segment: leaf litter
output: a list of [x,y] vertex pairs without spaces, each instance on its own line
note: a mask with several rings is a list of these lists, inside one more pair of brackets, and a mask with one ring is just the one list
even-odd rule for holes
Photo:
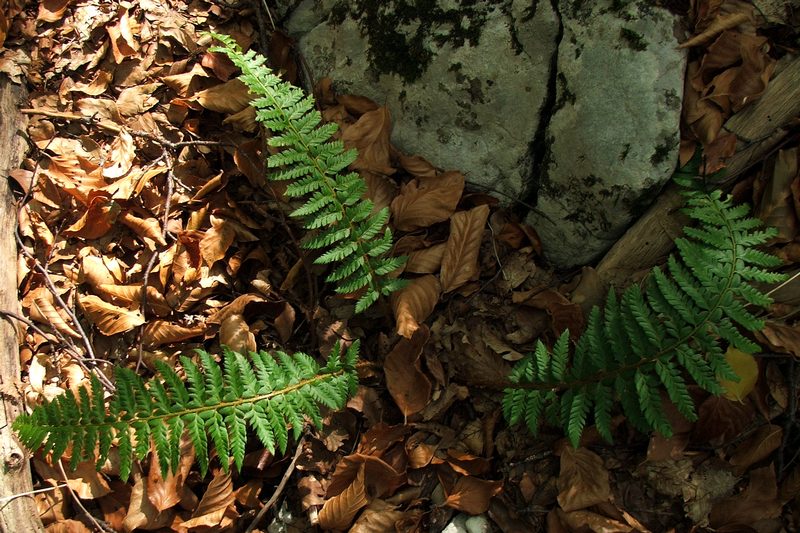
[[[224,3],[48,1],[34,7],[8,0],[0,14],[0,71],[35,88],[26,116],[31,149],[21,167],[9,173],[19,187],[19,295],[28,324],[19,326],[23,394],[30,405],[84,385],[90,370],[108,376],[116,364],[150,373],[157,359],[172,364],[198,346],[217,354],[223,344],[244,352],[260,348],[328,353],[333,343],[362,338],[368,347],[360,390],[345,412],[327,414],[323,431],[306,434],[297,464],[270,521],[280,521],[286,507],[301,512],[303,527],[360,532],[439,530],[458,513],[486,514],[501,531],[677,531],[708,527],[720,530],[777,531],[782,524],[797,523],[800,468],[789,450],[798,445],[798,425],[782,425],[797,406],[796,359],[799,355],[796,278],[776,290],[770,321],[757,338],[775,359],[736,359],[746,375],[725,397],[698,397],[699,422],[676,419],[674,438],[635,435],[620,417],[615,422],[617,446],[602,443],[590,428],[579,449],[568,448],[558,433],[545,427],[539,440],[502,423],[497,393],[512,363],[541,339],[550,345],[562,331],[581,332],[588,309],[604,295],[591,267],[568,277],[547,268],[537,234],[486,193],[473,193],[463,169],[441,169],[419,155],[402,153],[392,145],[390,110],[360,95],[336,94],[330,79],[315,87],[324,118],[339,123],[341,139],[360,153],[352,168],[362,174],[376,208],[389,206],[398,238],[394,251],[410,256],[403,275],[411,281],[383,310],[364,317],[352,316],[352,301],[332,293],[299,244],[301,229],[289,223],[285,184],[265,181],[263,132],[258,131],[247,93],[227,58],[206,52],[202,31],[218,27],[246,46],[261,40],[251,11],[238,12]],[[154,452],[126,485],[119,481],[113,453],[99,473],[87,462],[65,478],[52,458],[37,456],[33,463],[38,487],[68,487],[34,495],[48,531],[88,531],[74,497],[113,530],[232,531],[252,521],[286,474],[289,460],[250,446],[242,473],[226,474],[219,467],[200,480],[188,445],[178,472],[162,479]],[[688,18],[696,31],[682,46],[692,49],[684,106],[681,160],[702,146],[708,173],[723,168],[737,141],[721,127],[725,120],[761,96],[777,66],[773,43],[751,4],[737,0],[694,0]],[[780,230],[771,248],[790,266],[800,261],[798,149],[790,144],[769,157],[744,181],[760,216]],[[270,63],[296,83],[300,64],[291,38],[277,30],[267,31]]]

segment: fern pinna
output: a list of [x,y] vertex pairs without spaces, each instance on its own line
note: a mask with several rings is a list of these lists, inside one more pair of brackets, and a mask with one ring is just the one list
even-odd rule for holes
[[107,458],[113,442],[116,438],[120,459],[120,476],[124,481],[129,476],[134,456],[142,460],[150,450],[152,440],[163,475],[177,469],[180,458],[181,438],[186,431],[196,452],[196,460],[203,476],[207,471],[210,453],[209,437],[224,470],[228,470],[231,457],[238,471],[242,467],[249,427],[270,452],[286,450],[290,427],[295,440],[299,437],[308,418],[318,429],[322,424],[320,405],[334,410],[341,409],[357,388],[356,364],[359,345],[357,340],[343,354],[336,344],[324,367],[320,367],[312,357],[302,353],[291,356],[279,351],[272,355],[262,351],[248,357],[226,350],[223,356],[223,368],[206,352],[198,351],[200,366],[184,355],[181,359],[187,383],[166,363],[157,360],[158,374],[147,383],[130,369],[118,368],[115,373],[117,389],[106,410],[102,385],[93,374],[88,388],[81,388],[77,398],[70,389],[50,402],[36,407],[31,414],[20,415],[12,425],[23,444],[34,451],[41,446],[57,460],[71,446],[71,469],[75,468],[78,462],[95,459],[98,469]]
[[256,97],[250,104],[256,109],[256,118],[272,132],[268,145],[281,150],[267,158],[268,167],[282,169],[268,176],[274,180],[292,180],[284,194],[291,198],[308,197],[304,204],[289,215],[303,218],[306,229],[319,231],[302,242],[305,248],[325,251],[314,261],[318,264],[336,264],[335,268],[327,277],[328,282],[337,283],[336,292],[344,294],[364,290],[356,305],[356,312],[361,312],[374,303],[381,294],[386,295],[402,287],[404,281],[386,276],[404,265],[405,257],[388,257],[393,242],[392,231],[388,228],[389,208],[385,207],[375,212],[373,203],[364,197],[367,185],[357,172],[341,173],[358,158],[355,150],[346,150],[341,140],[331,140],[339,126],[334,123],[321,124],[321,114],[315,109],[313,97],[275,75],[265,64],[266,58],[251,51],[243,52],[230,36],[211,33],[224,47],[212,47],[209,51],[225,53],[241,71],[240,79]]
[[590,314],[585,331],[571,350],[569,332],[565,331],[550,350],[539,340],[534,353],[523,358],[515,366],[510,377],[513,386],[506,389],[503,400],[504,414],[509,423],[525,422],[535,435],[542,418],[563,426],[573,445],[577,446],[591,413],[598,431],[604,439],[611,441],[611,414],[616,399],[633,426],[642,431],[656,430],[666,436],[671,435],[671,427],[662,408],[662,389],[683,416],[692,421],[697,418],[694,403],[687,387],[690,378],[703,389],[715,394],[723,393],[719,379],[739,380],[724,357],[724,343],[751,354],[760,348],[743,335],[738,328],[753,331],[763,328],[763,323],[746,306],[766,307],[772,300],[753,286],[750,282],[776,282],[784,279],[784,275],[766,270],[781,265],[781,259],[754,249],[776,234],[773,229],[759,230],[760,221],[748,217],[749,209],[746,205],[735,205],[719,191],[706,194],[691,188],[691,181],[675,179],[686,187],[687,206],[685,212],[700,225],[685,228],[685,238],[676,239],[678,254],[670,256],[665,269],[654,268],[642,288],[636,285],[629,288],[618,298],[613,289],[609,293],[604,310],[595,307]]

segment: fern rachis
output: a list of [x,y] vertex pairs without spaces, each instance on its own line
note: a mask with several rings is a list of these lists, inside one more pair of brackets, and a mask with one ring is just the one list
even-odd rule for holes
[[322,250],[314,263],[339,265],[326,279],[338,283],[337,293],[349,293],[365,290],[356,305],[356,312],[361,312],[375,302],[381,294],[386,295],[403,286],[403,281],[386,277],[403,265],[405,257],[386,257],[392,245],[392,233],[388,227],[389,211],[387,206],[374,213],[372,201],[362,198],[366,192],[365,182],[357,172],[340,173],[357,158],[356,150],[346,150],[341,140],[330,140],[339,127],[334,123],[320,125],[322,117],[314,108],[314,98],[279,78],[264,66],[266,59],[252,51],[243,52],[230,36],[211,34],[224,45],[210,50],[225,53],[242,72],[240,79],[257,97],[250,103],[256,110],[256,119],[273,132],[267,144],[281,150],[268,158],[268,167],[281,169],[270,177],[275,180],[292,180],[284,193],[291,198],[311,196],[289,215],[305,219],[305,228],[319,232],[304,241],[304,248]]
[[320,429],[322,424],[320,406],[336,410],[342,408],[357,386],[356,364],[359,345],[357,340],[342,354],[337,344],[324,367],[320,367],[309,355],[256,352],[249,357],[225,350],[222,369],[207,352],[199,352],[200,366],[186,357],[181,358],[187,383],[167,364],[157,361],[158,375],[146,382],[131,370],[121,368],[116,371],[117,392],[106,408],[101,383],[93,374],[88,388],[81,388],[77,399],[71,390],[17,418],[13,426],[23,444],[33,451],[43,445],[43,451],[58,459],[71,446],[71,467],[84,460],[96,460],[98,468],[105,462],[114,440],[118,441],[121,478],[127,480],[134,457],[144,459],[153,444],[163,474],[178,467],[181,439],[185,431],[192,442],[201,474],[206,475],[210,458],[209,436],[223,469],[227,471],[231,458],[237,470],[241,469],[244,458],[248,427],[254,432],[265,448],[272,452],[286,450],[290,427],[294,438],[298,438],[307,420]]
[[765,270],[782,264],[779,259],[754,249],[775,234],[772,230],[755,231],[760,222],[747,216],[747,206],[734,206],[717,191],[708,194],[692,191],[687,193],[687,213],[701,224],[699,228],[686,228],[686,237],[675,240],[679,254],[670,257],[664,271],[654,267],[643,289],[638,286],[629,287],[620,298],[610,290],[604,311],[594,307],[585,330],[570,355],[568,331],[564,333],[550,352],[540,341],[535,353],[518,362],[511,375],[512,386],[506,389],[503,404],[505,416],[512,423],[524,421],[533,433],[537,432],[542,415],[546,411],[552,421],[562,425],[575,446],[592,414],[600,435],[611,441],[611,413],[616,396],[632,425],[643,431],[655,430],[669,436],[671,429],[661,406],[662,389],[682,414],[691,420],[696,418],[694,404],[688,390],[689,378],[710,393],[721,394],[720,379],[737,379],[724,358],[722,341],[750,354],[759,347],[742,335],[738,327],[751,331],[762,328],[764,323],[746,309],[746,305],[765,306],[772,301],[749,283],[780,281],[784,276]]

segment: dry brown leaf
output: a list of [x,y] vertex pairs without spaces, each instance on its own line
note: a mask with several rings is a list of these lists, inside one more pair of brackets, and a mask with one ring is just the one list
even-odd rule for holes
[[712,395],[702,402],[698,409],[698,419],[695,425],[692,437],[695,442],[709,442],[713,444],[720,444],[736,437],[755,417],[755,412],[750,404],[730,400],[721,396]]
[[48,525],[45,530],[48,533],[90,533],[93,531],[77,520],[67,519]]
[[234,504],[235,500],[233,489],[233,484],[230,473],[225,473],[220,470],[213,478],[209,484],[197,507],[189,520],[183,522],[181,526],[185,528],[190,528],[203,526],[212,527],[220,525],[228,508]]
[[794,199],[791,186],[798,174],[798,148],[787,150],[780,150],[774,160],[774,168],[765,188],[755,214],[764,224],[778,229],[778,235],[773,239],[778,242],[791,242],[797,234],[798,222],[794,207]]
[[422,410],[430,400],[432,386],[428,377],[421,371],[420,358],[423,348],[429,337],[429,329],[423,325],[415,331],[410,339],[401,338],[387,356],[384,365],[387,387],[392,397],[404,416],[409,416]]
[[108,336],[129,331],[145,322],[143,315],[137,310],[131,310],[116,306],[104,301],[98,297],[93,295],[79,295],[78,300],[80,305],[88,319],[94,324],[102,334]]
[[348,533],[386,533],[396,531],[396,523],[406,516],[405,512],[398,510],[396,506],[391,505],[380,499],[375,499],[368,505],[359,518],[350,529]]
[[470,210],[456,213],[451,217],[450,233],[442,259],[440,276],[442,289],[445,293],[455,290],[469,281],[477,279],[479,275],[478,259],[484,231],[490,210],[487,205],[481,205]]
[[158,99],[152,96],[152,93],[156,91],[162,85],[159,83],[151,83],[127,88],[122,91],[116,100],[117,108],[122,116],[130,117],[144,113],[159,103]]
[[262,503],[259,499],[259,495],[264,485],[264,481],[259,479],[250,479],[243,485],[234,491],[234,496],[236,501],[243,506],[250,509],[255,509],[260,507]]
[[465,179],[462,173],[455,171],[451,171],[432,178],[419,178],[402,185],[400,194],[392,201],[391,207],[394,222],[397,228],[403,231],[413,231],[448,219],[454,213],[463,191]]
[[783,437],[783,431],[781,427],[773,424],[766,424],[760,428],[737,447],[730,460],[730,464],[736,466],[739,474],[743,473],[752,465],[768,457],[774,451],[780,447]]
[[256,351],[256,345],[255,336],[243,316],[239,314],[231,314],[222,321],[219,332],[219,343],[228,347],[233,351],[244,354]]
[[198,103],[205,108],[216,112],[229,114],[233,115],[247,109],[252,98],[246,85],[238,79],[232,79],[232,80],[199,92],[188,100]]
[[[344,457],[337,465],[327,490],[327,496],[331,497],[346,491],[358,474],[361,468],[364,467],[364,485],[368,495],[374,497],[386,497],[392,495],[396,490],[407,482],[407,477],[404,471],[400,472],[381,458],[363,453],[356,453]],[[381,453],[387,450],[382,448]]]
[[210,266],[215,262],[224,258],[229,247],[233,244],[236,234],[236,230],[229,220],[211,215],[211,221],[212,227],[208,229],[199,244],[201,253],[205,262]]
[[110,231],[117,219],[121,209],[120,205],[112,199],[108,193],[101,191],[92,191],[89,196],[89,199],[86,211],[81,218],[69,227],[64,230],[64,234],[90,240],[100,238]]
[[737,13],[731,13],[719,16],[701,33],[681,43],[677,48],[687,48],[701,45],[706,43],[721,33],[726,30],[732,29],[747,21],[751,21],[751,13],[739,12]]
[[580,531],[584,530],[596,532],[611,533],[629,533],[633,531],[642,531],[633,528],[629,525],[594,512],[583,510],[579,510],[567,512],[557,508],[558,516],[561,520],[569,529],[569,531]]
[[360,173],[367,186],[367,191],[366,195],[372,202],[376,211],[385,207],[389,207],[393,199],[397,196],[398,188],[394,182],[387,178],[381,175],[364,170],[361,170]]
[[342,140],[348,149],[353,148],[357,149],[358,155],[356,161],[351,164],[350,168],[357,170],[364,170],[385,175],[392,175],[397,171],[391,166],[390,153],[391,115],[386,106],[364,113],[355,124],[349,126],[342,134]]
[[581,306],[572,302],[554,289],[548,289],[542,290],[534,289],[535,294],[529,297],[524,293],[516,293],[512,296],[514,303],[523,303],[535,308],[545,310],[551,318],[553,330],[557,335],[568,329],[573,336],[578,336],[583,332],[585,321]]
[[112,25],[106,26],[110,39],[113,55],[116,63],[120,64],[128,57],[135,55],[138,50],[138,44],[133,35],[130,25],[130,19],[128,15],[128,11],[121,7],[118,11],[119,19]]
[[417,155],[408,156],[404,154],[401,154],[398,159],[400,164],[408,173],[417,178],[423,177],[428,178],[432,178],[436,176],[437,170],[429,161],[421,156]]
[[435,274],[440,268],[446,247],[446,243],[439,243],[423,249],[415,251],[409,254],[405,267],[405,272],[420,274]]
[[490,500],[502,491],[503,485],[502,481],[489,481],[470,476],[460,476],[450,488],[446,490],[446,498],[443,504],[472,515],[478,515],[486,512],[489,508]]
[[152,347],[181,342],[205,334],[206,326],[202,324],[190,327],[184,326],[165,320],[156,320],[150,319],[142,329],[142,341],[145,346]]
[[557,499],[560,506],[565,512],[580,510],[591,506],[609,501],[611,496],[608,472],[604,466],[601,458],[596,454],[585,448],[575,449],[568,445],[562,452],[560,473],[557,482],[559,493]]
[[194,448],[187,432],[181,438],[179,467],[177,473],[168,472],[166,479],[162,477],[157,452],[152,452],[149,472],[147,479],[147,496],[158,511],[164,511],[178,504],[181,500],[184,484],[194,462],[195,456]]
[[771,349],[779,352],[792,354],[796,357],[800,357],[800,330],[796,327],[783,324],[767,320],[763,329],[754,333],[759,341],[763,342],[768,345]]
[[161,223],[156,219],[152,217],[146,218],[141,218],[136,216],[129,211],[125,211],[119,215],[118,220],[131,229],[139,236],[150,239],[163,246],[167,244],[162,235]]
[[778,498],[778,489],[773,465],[761,468],[750,470],[749,483],[746,489],[740,493],[722,500],[715,503],[709,516],[709,521],[712,527],[718,529],[726,525],[751,525],[760,520],[776,517],[780,515],[782,504]]
[[202,65],[195,63],[190,71],[178,74],[164,76],[160,78],[163,83],[177,93],[180,97],[188,97],[192,95],[200,84],[201,80],[208,79],[208,75]]
[[[65,461],[66,482],[75,494],[82,499],[96,499],[108,495],[111,490],[103,475],[96,470],[94,462],[86,461],[78,464],[75,470],[68,469]],[[60,468],[52,466],[34,456],[33,462],[36,472],[44,479],[56,485],[62,484],[65,480]]]
[[69,324],[67,315],[61,310],[54,305],[54,299],[50,291],[43,287],[38,287],[32,291],[26,296],[25,301],[31,300],[32,302],[28,310],[32,319],[38,322],[49,325],[63,334],[76,338],[80,338],[80,334]]
[[344,491],[326,501],[319,513],[319,524],[323,529],[334,530],[345,530],[349,528],[355,517],[361,508],[365,507],[368,503],[365,487],[365,465],[362,464],[359,468],[354,480]]
[[438,301],[441,290],[440,282],[434,275],[426,275],[411,281],[405,288],[392,294],[391,301],[397,324],[397,333],[409,339],[424,320],[430,315]]
[[[37,20],[45,22],[57,22],[61,20],[68,7],[72,2],[72,0],[40,0],[37,18]],[[6,6],[3,6],[4,10]]]
[[296,313],[293,306],[287,302],[285,302],[283,311],[275,318],[273,323],[279,335],[280,339],[283,344],[287,343],[292,334],[296,317]]
[[[94,287],[102,296],[111,297],[115,302],[128,307],[139,305],[142,301],[142,285],[128,285],[106,284],[104,283]],[[157,316],[165,316],[171,313],[172,309],[168,305],[162,293],[158,291],[155,287],[148,285],[147,290],[147,302],[148,308],[154,312]]]
[[123,130],[115,140],[111,143],[111,149],[102,171],[103,178],[114,179],[119,178],[125,175],[131,170],[136,154],[136,150],[133,138],[128,132]]
[[131,533],[138,528],[149,530],[157,529],[168,526],[173,522],[174,512],[171,508],[160,512],[150,501],[147,494],[147,485],[143,477],[140,473],[135,471],[133,474],[135,483],[132,490],[127,513],[123,522],[123,528],[127,533]]
[[371,99],[360,95],[355,95],[348,94],[344,95],[336,95],[336,101],[344,106],[351,115],[360,116],[366,113],[377,110],[381,107]]

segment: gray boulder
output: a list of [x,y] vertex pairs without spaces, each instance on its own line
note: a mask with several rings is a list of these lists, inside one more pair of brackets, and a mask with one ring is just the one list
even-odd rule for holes
[[286,21],[288,31],[294,36],[315,78],[331,76],[337,92],[363,94],[389,107],[393,120],[392,142],[406,153],[423,155],[439,168],[462,170],[470,183],[493,190],[508,200],[522,200],[537,207],[528,219],[540,233],[546,254],[557,266],[568,267],[590,261],[609,247],[668,177],[676,160],[684,55],[675,49],[674,16],[644,0],[526,0],[304,0],[290,9]]

